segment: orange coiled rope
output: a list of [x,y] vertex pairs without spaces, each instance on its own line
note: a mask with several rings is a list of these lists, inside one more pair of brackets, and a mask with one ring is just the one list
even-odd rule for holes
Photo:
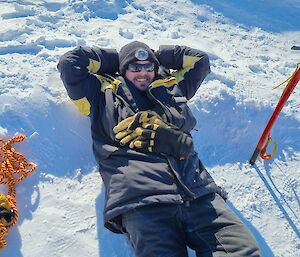
[[0,249],[4,248],[6,244],[4,237],[6,237],[8,233],[8,229],[17,223],[18,218],[19,214],[16,205],[16,185],[26,178],[29,174],[35,170],[36,165],[32,163],[28,163],[26,159],[23,154],[16,152],[12,145],[12,144],[24,141],[26,137],[23,135],[17,135],[6,141],[0,138],[0,185],[4,185],[7,186],[7,195],[1,194],[0,192],[0,207],[6,211],[12,214],[12,218],[8,221],[3,217],[0,216]]

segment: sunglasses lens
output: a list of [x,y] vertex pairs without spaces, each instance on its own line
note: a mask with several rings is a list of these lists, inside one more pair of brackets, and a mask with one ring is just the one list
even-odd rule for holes
[[132,72],[137,72],[141,71],[142,68],[138,65],[136,63],[132,63],[128,65],[128,69]]
[[149,72],[150,72],[154,71],[155,66],[154,63],[149,63],[147,64],[146,64],[143,66],[146,71]]
[[128,69],[132,72],[140,72],[143,68],[146,72],[150,72],[154,71],[155,67],[154,63],[148,63],[144,64],[136,63],[132,63],[128,65]]

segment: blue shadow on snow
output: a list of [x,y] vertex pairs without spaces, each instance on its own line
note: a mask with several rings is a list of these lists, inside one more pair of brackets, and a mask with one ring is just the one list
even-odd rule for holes
[[[88,120],[78,115],[71,104],[63,103],[58,105],[54,103],[49,102],[49,108],[42,109],[28,109],[25,102],[22,106],[22,110],[13,109],[8,106],[4,106],[4,112],[0,113],[0,126],[9,132],[2,138],[7,140],[16,134],[22,133],[26,135],[27,139],[21,143],[17,143],[13,145],[16,151],[24,153],[29,162],[33,162],[37,164],[37,169],[18,185],[17,196],[16,196],[18,212],[20,213],[17,225],[12,228],[6,238],[7,243],[7,247],[1,251],[1,257],[23,257],[21,252],[22,242],[18,228],[18,225],[22,224],[24,220],[32,220],[32,214],[38,207],[40,200],[40,193],[37,184],[46,178],[41,173],[54,175],[58,177],[69,176],[73,174],[75,169],[80,168],[85,171],[95,164],[94,158],[92,154],[89,125]],[[74,149],[74,141],[77,142],[78,148]],[[44,118],[45,122],[41,122]],[[71,114],[68,112],[75,112]]]
[[275,257],[271,250],[267,244],[264,239],[252,224],[236,209],[230,201],[227,201],[227,203],[230,208],[240,219],[250,231],[255,238],[261,250],[262,254],[263,257]]
[[[230,95],[224,90],[220,95],[208,101],[196,99],[192,105],[190,106],[197,120],[196,130],[192,132],[195,144],[195,147],[199,154],[201,160],[209,167],[228,163],[247,162],[250,158],[267,123],[275,107],[258,107],[253,103],[237,100],[234,95]],[[278,142],[277,151],[274,158],[285,160],[285,158],[292,158],[295,152],[300,150],[299,130],[300,126],[299,120],[282,112],[279,116],[271,131],[272,138]],[[267,152],[272,150],[271,144]]]
[[[2,127],[8,130],[9,137],[17,133],[25,134],[27,138],[24,143],[20,144],[19,148],[25,153],[28,160],[37,163],[39,172],[44,172],[60,177],[72,174],[76,168],[87,170],[96,164],[93,156],[92,149],[92,144],[91,140],[89,119],[79,114],[71,102],[67,101],[60,104],[49,101],[44,109],[33,109],[26,108],[26,102],[22,110],[10,109],[8,108],[4,113],[0,113],[0,123]],[[44,119],[44,123],[40,121]]]
[[91,18],[97,18],[97,17],[105,19],[116,20],[118,17],[118,15],[124,13],[124,8],[129,5],[132,1],[130,0],[119,0],[113,1],[101,0],[99,1],[89,1],[85,2],[79,1],[75,3],[72,4],[72,8],[77,12],[83,14],[85,19],[88,20]]
[[[300,239],[300,234],[299,230],[288,213],[285,209],[281,202],[281,200],[279,199],[274,191],[268,181],[264,176],[263,174],[257,166],[255,163],[253,166],[255,169],[260,178],[261,179],[273,198],[276,204],[286,220],[292,229],[299,239]],[[290,208],[288,203],[284,198],[280,192],[277,188],[273,181],[271,177],[269,165],[265,165],[266,174],[268,178],[277,192],[278,192],[281,197],[281,198],[289,208]],[[297,217],[293,210],[290,209],[290,211]]]
[[99,256],[112,257],[134,257],[134,253],[129,241],[125,235],[121,234],[117,234],[113,233],[104,227],[103,216],[103,212],[105,197],[105,189],[103,185],[100,193],[96,200],[96,204],[97,226],[98,239],[99,247]]
[[[213,8],[213,10],[224,15],[226,17],[232,20],[233,22],[241,24],[247,27],[258,27],[264,30],[277,33],[287,31],[299,31],[299,21],[300,5],[296,3],[291,2],[267,0],[263,1],[239,0],[229,0],[225,1],[213,0],[192,0],[193,3],[200,5],[207,5]],[[201,19],[198,20],[201,22]]]

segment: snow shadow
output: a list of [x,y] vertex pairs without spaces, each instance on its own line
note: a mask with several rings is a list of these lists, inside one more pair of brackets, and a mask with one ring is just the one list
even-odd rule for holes
[[230,201],[227,201],[227,203],[231,210],[236,214],[249,230],[255,238],[260,248],[263,257],[275,257],[270,248],[267,244],[264,239],[253,225],[244,217],[243,216],[233,205]]
[[73,1],[71,4],[72,8],[78,13],[83,14],[84,18],[87,20],[91,18],[97,18],[97,17],[105,19],[116,20],[118,17],[118,15],[124,13],[124,8],[129,5],[132,1],[133,0],[120,0],[110,1],[104,0],[100,0],[98,1]]
[[77,169],[88,170],[96,164],[92,152],[92,144],[91,140],[89,119],[77,113],[70,101],[59,104],[49,101],[39,109],[25,107],[21,110],[12,109],[9,105],[4,112],[0,114],[0,125],[8,131],[10,136],[19,133],[25,134],[27,138],[24,144],[20,144],[20,148],[26,155],[29,160],[37,164],[39,172],[43,172],[60,177],[72,174]]
[[[293,218],[289,214],[283,205],[282,202],[284,202],[287,207],[288,207],[290,211],[295,217],[296,218],[298,218],[296,214],[292,208],[290,207],[288,202],[278,189],[273,180],[271,176],[270,166],[265,164],[265,169],[267,178],[265,177],[263,173],[258,167],[255,163],[253,166],[262,181],[270,193],[270,194],[281,212],[283,216],[286,220],[291,228],[300,240],[300,232],[296,225],[293,221]],[[273,189],[274,188],[280,196],[280,200]],[[294,192],[296,195],[297,199],[299,199],[298,195]],[[267,181],[270,180],[271,184]]]
[[5,238],[7,245],[2,251],[1,249],[1,257],[13,257],[11,256],[18,257],[23,257],[23,255],[21,252],[22,243],[20,234],[18,228],[18,226],[16,225],[10,229],[8,236]]
[[[222,165],[227,163],[248,162],[268,121],[272,114],[275,107],[268,107],[258,106],[248,101],[241,101],[236,99],[234,95],[231,95],[225,90],[214,98],[209,100],[197,98],[194,102],[191,108],[197,120],[196,130],[192,132],[196,149],[199,154],[201,160],[208,166]],[[299,133],[300,121],[281,112],[271,131],[271,136],[277,143],[277,152],[274,157],[284,160],[293,157],[295,151],[300,151],[300,146]],[[273,147],[271,143],[266,152],[271,152]]]
[[213,8],[214,11],[220,13],[234,22],[241,24],[247,27],[258,27],[264,30],[277,33],[277,32],[292,31],[299,31],[299,18],[300,8],[299,1],[296,0],[282,1],[275,0],[277,1],[270,0],[260,1],[242,0],[244,1],[234,0],[223,1],[215,0],[192,0],[193,3],[201,5],[205,4]]
[[125,235],[121,234],[117,234],[113,233],[104,227],[103,216],[103,212],[105,197],[105,189],[103,185],[100,193],[96,200],[97,227],[98,240],[99,246],[99,256],[116,257],[134,257],[134,253],[129,241]]

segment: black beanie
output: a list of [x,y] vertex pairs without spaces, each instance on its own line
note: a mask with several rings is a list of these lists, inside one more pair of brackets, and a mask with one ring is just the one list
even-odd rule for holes
[[144,43],[138,41],[134,41],[130,43],[125,45],[120,49],[119,54],[119,70],[121,75],[124,75],[124,73],[127,68],[128,64],[129,64],[136,61],[142,61],[146,60],[154,63],[155,65],[155,70],[157,71],[159,66],[159,62],[153,51],[151,50],[149,46]]

